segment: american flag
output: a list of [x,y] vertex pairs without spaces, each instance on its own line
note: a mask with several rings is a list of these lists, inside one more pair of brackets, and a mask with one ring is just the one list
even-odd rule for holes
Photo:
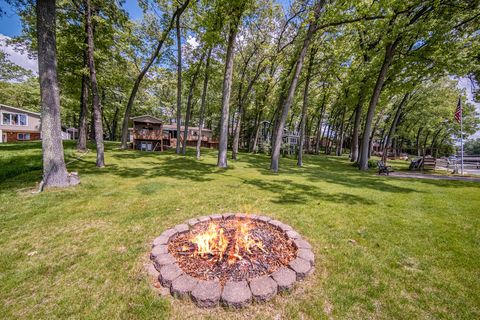
[[458,101],[454,116],[455,120],[459,123],[461,122],[462,113],[461,98],[459,98]]

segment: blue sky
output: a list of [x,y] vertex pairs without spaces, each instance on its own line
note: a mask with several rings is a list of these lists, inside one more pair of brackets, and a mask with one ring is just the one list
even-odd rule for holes
[[[0,8],[7,13],[4,16],[0,17],[0,33],[9,37],[14,37],[20,35],[21,31],[21,22],[18,16],[15,12],[11,5],[7,4],[5,0],[0,0]],[[142,16],[142,10],[139,8],[137,0],[126,0],[123,6],[129,14],[132,19],[140,19]]]

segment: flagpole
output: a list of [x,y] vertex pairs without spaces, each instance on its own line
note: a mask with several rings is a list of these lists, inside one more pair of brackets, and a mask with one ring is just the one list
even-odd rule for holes
[[463,138],[463,109],[461,105],[461,97],[459,101],[460,107],[460,117],[461,135],[461,174],[463,177],[464,173],[464,157]]

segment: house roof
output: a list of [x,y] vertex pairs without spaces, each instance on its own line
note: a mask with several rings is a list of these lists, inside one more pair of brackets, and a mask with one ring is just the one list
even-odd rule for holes
[[2,104],[0,104],[0,109],[5,108],[12,109],[18,112],[21,112],[35,115],[40,116],[40,113],[34,112],[27,110],[15,107]]
[[158,124],[162,124],[163,122],[162,120],[153,116],[149,115],[142,115],[140,116],[132,117],[131,119],[135,122],[154,123]]
[[[175,124],[167,124],[163,126],[164,131],[165,130],[175,130],[177,129],[177,125]],[[189,126],[189,130],[198,131],[199,131],[199,127],[195,127]],[[203,128],[202,127],[202,131],[206,132],[210,132],[212,131],[211,129]],[[183,126],[181,126],[181,131],[182,131],[186,128]]]

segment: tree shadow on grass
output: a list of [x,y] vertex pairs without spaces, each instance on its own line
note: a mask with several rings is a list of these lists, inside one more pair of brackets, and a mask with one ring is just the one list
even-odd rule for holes
[[317,186],[298,183],[288,179],[277,180],[273,181],[267,181],[260,179],[246,179],[242,178],[243,183],[254,186],[263,190],[265,190],[277,195],[276,199],[271,202],[282,204],[305,204],[307,201],[316,200],[345,203],[352,205],[356,204],[373,205],[375,202],[366,198],[351,194],[341,192],[341,193],[330,194],[320,191]]
[[[145,156],[132,154],[132,159],[137,159],[138,166],[130,166],[137,164],[134,162],[126,166],[120,166],[114,163],[108,165],[104,168],[100,169],[95,167],[94,162],[81,159],[74,164],[75,169],[81,173],[87,175],[112,174],[124,178],[136,178],[140,177],[149,179],[150,178],[166,177],[201,182],[213,180],[208,175],[222,170],[212,164],[208,164],[189,157],[180,157],[164,156],[154,161],[145,161],[146,159],[157,158],[154,156]],[[125,158],[129,159],[130,153]]]
[[301,176],[312,182],[324,182],[341,185],[350,188],[366,188],[378,191],[386,192],[399,193],[422,192],[412,188],[396,186],[388,183],[383,177],[377,176],[367,172],[362,172],[357,169],[348,163],[341,159],[328,156],[311,156],[307,158],[306,166],[301,167],[297,167],[294,159],[282,158],[283,164],[278,175],[267,169],[269,165],[269,159],[262,155],[243,154],[241,159],[247,162],[249,168],[256,168],[262,175],[273,176]]

